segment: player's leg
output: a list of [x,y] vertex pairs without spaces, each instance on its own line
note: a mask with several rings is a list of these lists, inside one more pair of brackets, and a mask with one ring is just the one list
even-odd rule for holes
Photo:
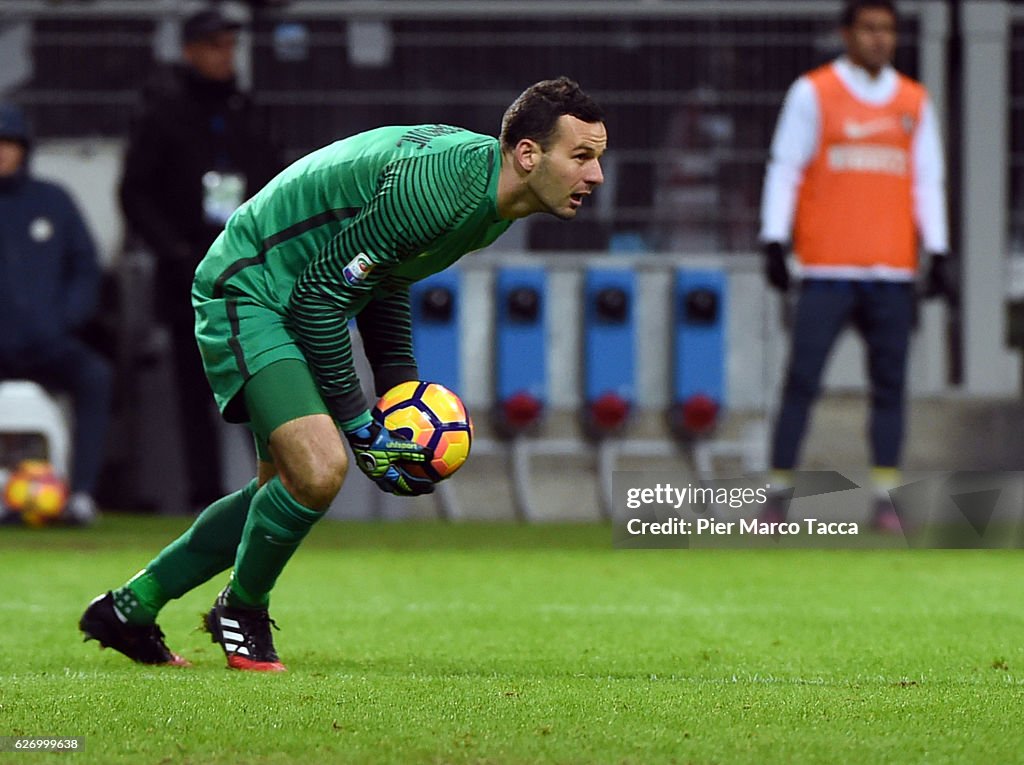
[[152,623],[160,609],[170,600],[177,598],[231,567],[234,562],[254,495],[276,472],[273,462],[260,446],[260,439],[256,437],[258,458],[256,478],[241,489],[228,495],[213,503],[203,511],[185,533],[165,548],[140,572],[114,594],[116,602],[130,620],[140,623]]
[[905,387],[907,360],[915,308],[914,286],[908,283],[887,283],[881,282],[866,288],[858,323],[867,348],[867,363],[871,389],[871,399],[868,430],[872,460],[872,478],[876,496],[873,523],[879,530],[894,532],[899,530],[899,521],[889,497],[889,492],[900,484],[900,466],[905,427]]
[[258,489],[273,473],[273,464],[260,460],[258,476],[240,489],[225,496],[208,506],[182,535],[168,545],[145,567],[112,594],[119,614],[129,623],[145,625],[154,623],[159,612],[170,600],[178,598],[227,569],[233,564],[252,499]]
[[272,643],[268,610],[271,589],[299,545],[326,510],[343,483],[348,461],[337,427],[328,414],[306,364],[292,359],[273,364],[253,377],[244,389],[245,402],[258,440],[272,458],[273,476],[268,466],[264,475],[268,478],[254,496],[238,548],[231,580],[207,616],[207,628],[224,649],[230,666],[241,669],[276,671],[283,669]]
[[103,647],[112,647],[136,661],[153,664],[187,664],[182,658],[168,649],[156,621],[159,611],[172,599],[177,598],[231,566],[257,484],[255,480],[241,489],[218,500],[200,514],[186,532],[166,547],[143,569],[122,586],[95,599],[84,612],[79,625],[87,639],[96,639]]
[[811,409],[820,392],[821,379],[828,356],[853,307],[854,295],[852,285],[847,281],[810,280],[803,282],[797,302],[792,330],[790,351],[782,398],[772,438],[771,462],[773,491],[762,520],[777,521],[784,520],[791,491],[791,473],[797,464]]
[[184,533],[161,551],[150,563],[124,586],[114,592],[117,605],[126,618],[137,623],[152,623],[160,609],[170,600],[178,598],[232,566],[253,497],[258,489],[258,482],[254,479],[241,489],[226,496],[208,506]]
[[[181,595],[231,566],[235,559],[252,500],[260,484],[258,479],[207,507],[184,534],[165,548],[138,574],[121,587],[94,600],[80,621],[80,627],[87,637],[99,640],[102,645],[113,647],[137,661],[149,663],[174,663],[155,621],[158,612],[168,601]],[[202,332],[198,335],[213,393],[222,409],[228,411],[235,402],[241,411],[232,411],[233,421],[245,421],[244,402],[239,391],[250,377],[280,359],[302,357],[283,325],[283,316],[257,305],[229,306],[226,301],[209,299],[195,305]],[[264,483],[275,473],[268,454],[264,454],[259,470]],[[231,313],[235,307],[244,321]],[[236,333],[240,325],[244,333]]]
[[782,400],[772,443],[772,468],[776,470],[791,470],[797,464],[800,446],[805,433],[810,410],[820,391],[821,380],[827,358],[853,307],[854,296],[852,284],[844,281],[814,280],[804,284],[797,302],[790,351]]
[[328,415],[314,415],[284,424],[274,434],[270,444],[280,471],[257,492],[242,535],[228,596],[230,604],[245,607],[266,607],[274,583],[295,550],[315,523],[320,519],[339,489],[346,470],[345,454],[334,423]]
[[[268,510],[266,496],[258,503],[259,511],[250,511],[259,489],[273,480],[280,482],[269,442],[275,443],[292,431],[300,442],[315,438],[306,428],[296,428],[288,421],[303,422],[311,416],[328,420],[332,435],[338,435],[303,363],[283,360],[256,374],[251,382],[255,411],[269,413],[253,421],[259,458],[257,479],[209,506],[181,536],[161,551],[150,563],[123,586],[94,600],[83,616],[80,626],[86,635],[143,663],[184,663],[167,649],[155,620],[163,606],[232,566],[243,550],[250,563],[241,570],[280,572],[297,543],[282,549],[266,540],[268,536],[288,545],[287,541],[269,530],[269,526],[297,526],[299,534],[284,534],[301,539],[320,515],[302,519],[303,510],[286,507],[282,514],[272,505],[277,492],[270,492],[271,506]],[[271,441],[266,434],[283,419],[287,424],[282,433]],[[292,465],[291,450],[285,445],[281,464]],[[307,476],[299,463],[288,475]],[[259,592],[261,579],[251,588]],[[305,443],[299,451],[309,452]],[[257,519],[247,525],[250,515]],[[299,492],[306,500],[309,493]]]

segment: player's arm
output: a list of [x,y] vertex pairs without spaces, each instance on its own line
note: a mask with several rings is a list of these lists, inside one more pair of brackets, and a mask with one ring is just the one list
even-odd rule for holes
[[413,353],[409,289],[402,289],[388,295],[373,300],[357,315],[357,325],[364,344],[365,353],[373,371],[375,393],[380,396],[401,382],[418,379],[418,369]]
[[[395,465],[399,462],[425,459],[425,451],[413,443],[396,439],[372,421],[353,365],[347,320],[366,307],[383,281],[397,265],[425,251],[435,239],[457,224],[463,214],[479,203],[464,181],[467,166],[458,166],[446,155],[429,155],[421,159],[409,159],[394,163],[383,172],[376,194],[358,216],[331,241],[298,279],[288,307],[292,326],[329,411],[351,443],[359,467],[385,491],[401,494],[428,493],[434,486],[428,481],[414,479]],[[400,325],[392,328],[392,349],[408,345],[411,361],[411,330]],[[402,357],[401,350],[392,358]],[[388,355],[392,352],[370,351]]]
[[785,259],[786,245],[790,239],[797,201],[798,190],[805,170],[817,151],[820,138],[820,117],[818,105],[811,82],[805,77],[800,77],[790,88],[786,96],[774,134],[762,193],[760,241],[764,244],[766,277],[770,285],[783,291],[788,288],[789,274]]
[[925,252],[929,255],[928,271],[924,281],[924,296],[929,297],[943,296],[951,302],[956,300],[956,291],[951,263],[946,204],[944,159],[937,121],[931,102],[927,98],[922,106],[921,115],[912,143],[913,191],[915,220]]
[[297,280],[289,305],[290,322],[329,410],[345,431],[368,422],[370,418],[354,367],[347,322],[371,301],[377,287],[397,265],[423,251],[435,239],[450,227],[457,214],[450,203],[457,194],[445,192],[443,175],[429,196],[422,192],[421,170],[419,161],[405,160],[388,167],[383,173],[374,196],[353,221],[328,243]]

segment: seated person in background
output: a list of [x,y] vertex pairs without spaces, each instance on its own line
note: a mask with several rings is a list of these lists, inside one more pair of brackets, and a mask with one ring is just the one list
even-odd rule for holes
[[13,104],[0,103],[0,379],[27,379],[72,396],[74,413],[73,458],[70,480],[71,496],[65,511],[68,522],[85,525],[94,521],[97,513],[92,496],[101,464],[111,405],[112,372],[106,360],[75,337],[75,332],[90,318],[96,305],[101,274],[95,248],[81,215],[67,192],[56,184],[29,177],[27,162],[31,139],[25,114]]

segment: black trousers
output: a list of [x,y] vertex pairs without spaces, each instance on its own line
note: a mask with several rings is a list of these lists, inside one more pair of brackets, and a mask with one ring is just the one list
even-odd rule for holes
[[784,391],[772,441],[772,465],[774,469],[787,470],[796,467],[811,408],[818,395],[825,364],[839,334],[848,325],[852,325],[865,341],[871,393],[870,413],[868,430],[873,466],[898,467],[904,436],[905,405],[904,400],[907,355],[915,310],[914,284],[902,282],[812,279],[803,281],[797,303]]
[[224,495],[222,484],[222,463],[219,432],[216,420],[213,395],[204,371],[195,338],[194,320],[190,311],[187,317],[176,317],[167,325],[172,339],[175,384],[180,404],[179,420],[184,444],[184,460],[187,474],[189,501],[193,509],[204,507]]

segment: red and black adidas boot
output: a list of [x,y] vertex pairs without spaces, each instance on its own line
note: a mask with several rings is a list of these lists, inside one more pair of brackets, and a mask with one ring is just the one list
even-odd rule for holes
[[204,628],[210,633],[212,642],[218,642],[224,651],[230,668],[251,671],[278,672],[286,671],[286,666],[280,661],[273,644],[271,627],[278,628],[266,609],[255,609],[232,607],[227,604],[226,589],[218,597],[214,605],[204,619]]
[[189,662],[169,649],[164,641],[164,634],[157,624],[143,625],[129,623],[116,609],[112,592],[108,591],[91,602],[79,620],[79,629],[85,634],[85,641],[97,640],[102,648],[112,648],[139,663],[154,665],[191,666]]

